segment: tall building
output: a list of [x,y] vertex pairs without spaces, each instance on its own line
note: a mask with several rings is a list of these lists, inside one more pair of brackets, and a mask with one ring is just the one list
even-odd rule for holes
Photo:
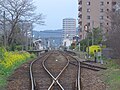
[[78,8],[79,13],[78,14],[79,19],[78,21],[79,27],[81,31],[80,30],[80,35],[81,39],[84,39],[86,35],[85,28],[86,24],[89,28],[87,29],[92,30],[94,28],[98,28],[96,27],[102,28],[104,32],[108,31],[111,25],[108,13],[109,12],[113,11],[114,13],[115,9],[114,8],[116,4],[116,0],[78,0],[79,7]]
[[71,41],[73,38],[76,34],[76,19],[70,18],[67,18],[63,19],[63,39],[69,38]]

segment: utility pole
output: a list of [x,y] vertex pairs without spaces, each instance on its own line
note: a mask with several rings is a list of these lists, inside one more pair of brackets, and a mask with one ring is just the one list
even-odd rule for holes
[[24,35],[23,31],[24,27],[23,21],[21,22],[22,28],[22,32],[21,36],[23,37],[22,39],[22,52],[24,49],[24,39],[23,41]]
[[79,52],[80,50],[80,41],[79,43]]
[[33,50],[33,24],[31,22],[31,50]]
[[85,30],[87,34],[87,48],[88,46],[87,58],[89,58],[89,26],[86,24],[84,27]]
[[[89,57],[89,29],[87,33],[88,35],[88,59]],[[88,28],[89,28],[89,27],[88,26]]]
[[26,28],[26,50],[28,50],[28,30]]
[[4,46],[6,49],[6,45],[7,41],[6,38],[6,34],[5,21],[5,10],[3,13],[3,19],[4,19],[3,23],[4,35]]
[[92,21],[92,45],[94,45],[94,31],[93,33],[94,25],[94,21]]

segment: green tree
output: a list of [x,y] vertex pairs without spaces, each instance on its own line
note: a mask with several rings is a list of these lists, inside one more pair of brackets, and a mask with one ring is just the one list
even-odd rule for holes
[[[116,10],[113,14],[112,10],[109,14],[108,12],[108,14],[110,18],[111,24],[111,28],[107,30],[109,30],[107,33],[107,38],[106,43],[107,47],[111,48],[113,50],[114,58],[120,58],[120,9]],[[120,4],[117,5],[120,7]]]
[[102,36],[103,38],[102,30],[99,28],[95,28],[91,31],[93,32],[87,32],[87,37],[84,39],[80,41],[81,46],[81,50],[84,51],[84,50],[88,45],[88,43],[90,47],[92,44],[92,40],[93,38],[93,43],[94,45],[98,45],[102,43]]
[[80,49],[81,51],[85,51],[85,49],[87,46],[87,39],[84,39],[80,41],[80,45],[81,45]]
[[[98,28],[94,28],[93,31],[93,35],[94,41],[93,39],[94,45],[97,45],[102,43],[102,38],[103,36],[102,31],[103,33],[102,29]],[[92,36],[91,35],[91,37],[92,37]]]

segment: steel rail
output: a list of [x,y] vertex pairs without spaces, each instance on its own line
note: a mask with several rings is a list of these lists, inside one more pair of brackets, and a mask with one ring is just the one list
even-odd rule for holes
[[32,85],[31,90],[35,90],[35,85],[34,82],[35,84],[33,76],[32,67],[33,63],[37,60],[34,60],[30,65],[30,75],[31,85],[31,87]]
[[66,53],[67,55],[75,59],[78,63],[78,71],[77,80],[77,84],[78,88],[77,86],[78,90],[81,90],[81,79],[80,74],[81,76],[81,70],[80,61],[76,58],[71,55]]
[[[80,77],[81,73],[80,62],[78,60],[78,66],[79,64],[78,69],[78,90],[82,89],[81,88],[81,83],[80,79],[82,79]],[[76,58],[76,60],[77,60],[77,59]]]
[[[82,65],[80,61],[80,67],[83,68],[89,69],[95,71],[100,71],[100,69],[93,68],[88,66]],[[77,66],[79,66],[77,64],[70,62],[70,64]]]
[[92,67],[102,69],[106,70],[108,68],[99,66],[89,64],[87,63],[81,62],[82,65],[86,65]]
[[39,57],[38,59],[36,59],[30,63],[30,67],[29,72],[30,70],[30,76],[31,86],[31,90],[35,90],[35,80],[33,76],[33,74],[32,67],[35,62],[40,59],[44,57],[43,56]]
[[47,73],[51,76],[53,80],[51,84],[48,89],[49,90],[53,87],[54,83],[56,82],[62,90],[64,90],[63,86],[59,83],[58,79],[65,69],[68,67],[69,63],[69,60],[66,56],[67,62],[67,63],[61,71],[57,76],[58,77],[54,77],[48,69],[46,68],[45,63],[45,61],[48,59],[44,59],[42,64]]

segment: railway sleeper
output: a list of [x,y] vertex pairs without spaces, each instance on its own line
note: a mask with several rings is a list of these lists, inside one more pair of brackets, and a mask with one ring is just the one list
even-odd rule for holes
[[[82,65],[79,67],[84,68],[96,71],[100,71],[100,69],[92,68],[94,67],[84,66]],[[70,64],[77,66],[79,66],[77,64],[70,62]]]

